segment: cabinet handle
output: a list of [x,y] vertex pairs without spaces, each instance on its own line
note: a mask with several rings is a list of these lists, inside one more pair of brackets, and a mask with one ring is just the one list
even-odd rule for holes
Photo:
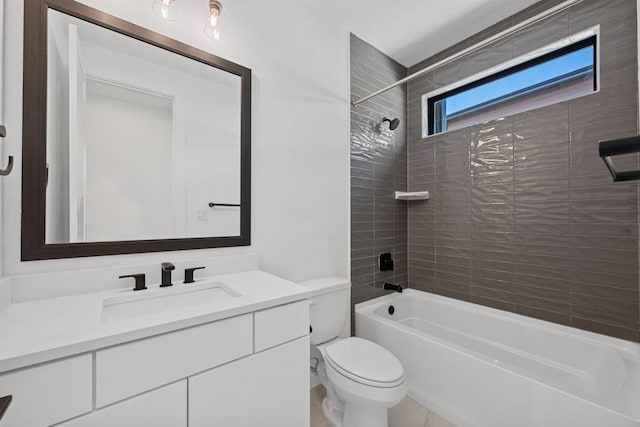
[[11,395],[9,395],[0,398],[0,419],[1,421],[4,415],[11,403],[13,398]]

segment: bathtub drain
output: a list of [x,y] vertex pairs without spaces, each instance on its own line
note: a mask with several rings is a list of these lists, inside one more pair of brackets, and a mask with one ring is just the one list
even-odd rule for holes
[[395,310],[394,306],[391,305],[390,307],[389,305],[388,312],[391,316],[392,315],[394,314]]

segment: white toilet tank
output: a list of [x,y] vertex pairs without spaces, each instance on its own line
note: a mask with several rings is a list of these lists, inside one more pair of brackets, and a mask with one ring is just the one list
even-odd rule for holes
[[350,309],[350,283],[347,279],[334,277],[326,277],[302,282],[298,285],[314,290],[314,294],[310,299],[310,318],[311,334],[310,339],[312,345],[320,344],[331,340],[339,336],[344,329],[349,317]]

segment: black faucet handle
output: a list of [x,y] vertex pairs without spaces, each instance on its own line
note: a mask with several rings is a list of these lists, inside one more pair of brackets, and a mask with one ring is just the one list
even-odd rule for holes
[[189,268],[185,269],[185,278],[183,283],[187,284],[195,282],[194,277],[194,271],[199,270],[207,268],[203,266],[201,267],[197,267]]
[[133,290],[136,291],[145,290],[147,289],[146,285],[146,281],[145,274],[133,274],[131,275],[127,275],[119,276],[120,279],[127,278],[133,278],[135,281],[135,286]]

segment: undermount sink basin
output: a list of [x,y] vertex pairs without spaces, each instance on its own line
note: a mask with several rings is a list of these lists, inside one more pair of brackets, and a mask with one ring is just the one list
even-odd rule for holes
[[215,282],[201,285],[175,285],[170,288],[161,288],[137,292],[129,295],[106,298],[103,303],[101,322],[107,322],[118,321],[188,309],[202,307],[241,296],[236,292],[230,289],[221,283]]

